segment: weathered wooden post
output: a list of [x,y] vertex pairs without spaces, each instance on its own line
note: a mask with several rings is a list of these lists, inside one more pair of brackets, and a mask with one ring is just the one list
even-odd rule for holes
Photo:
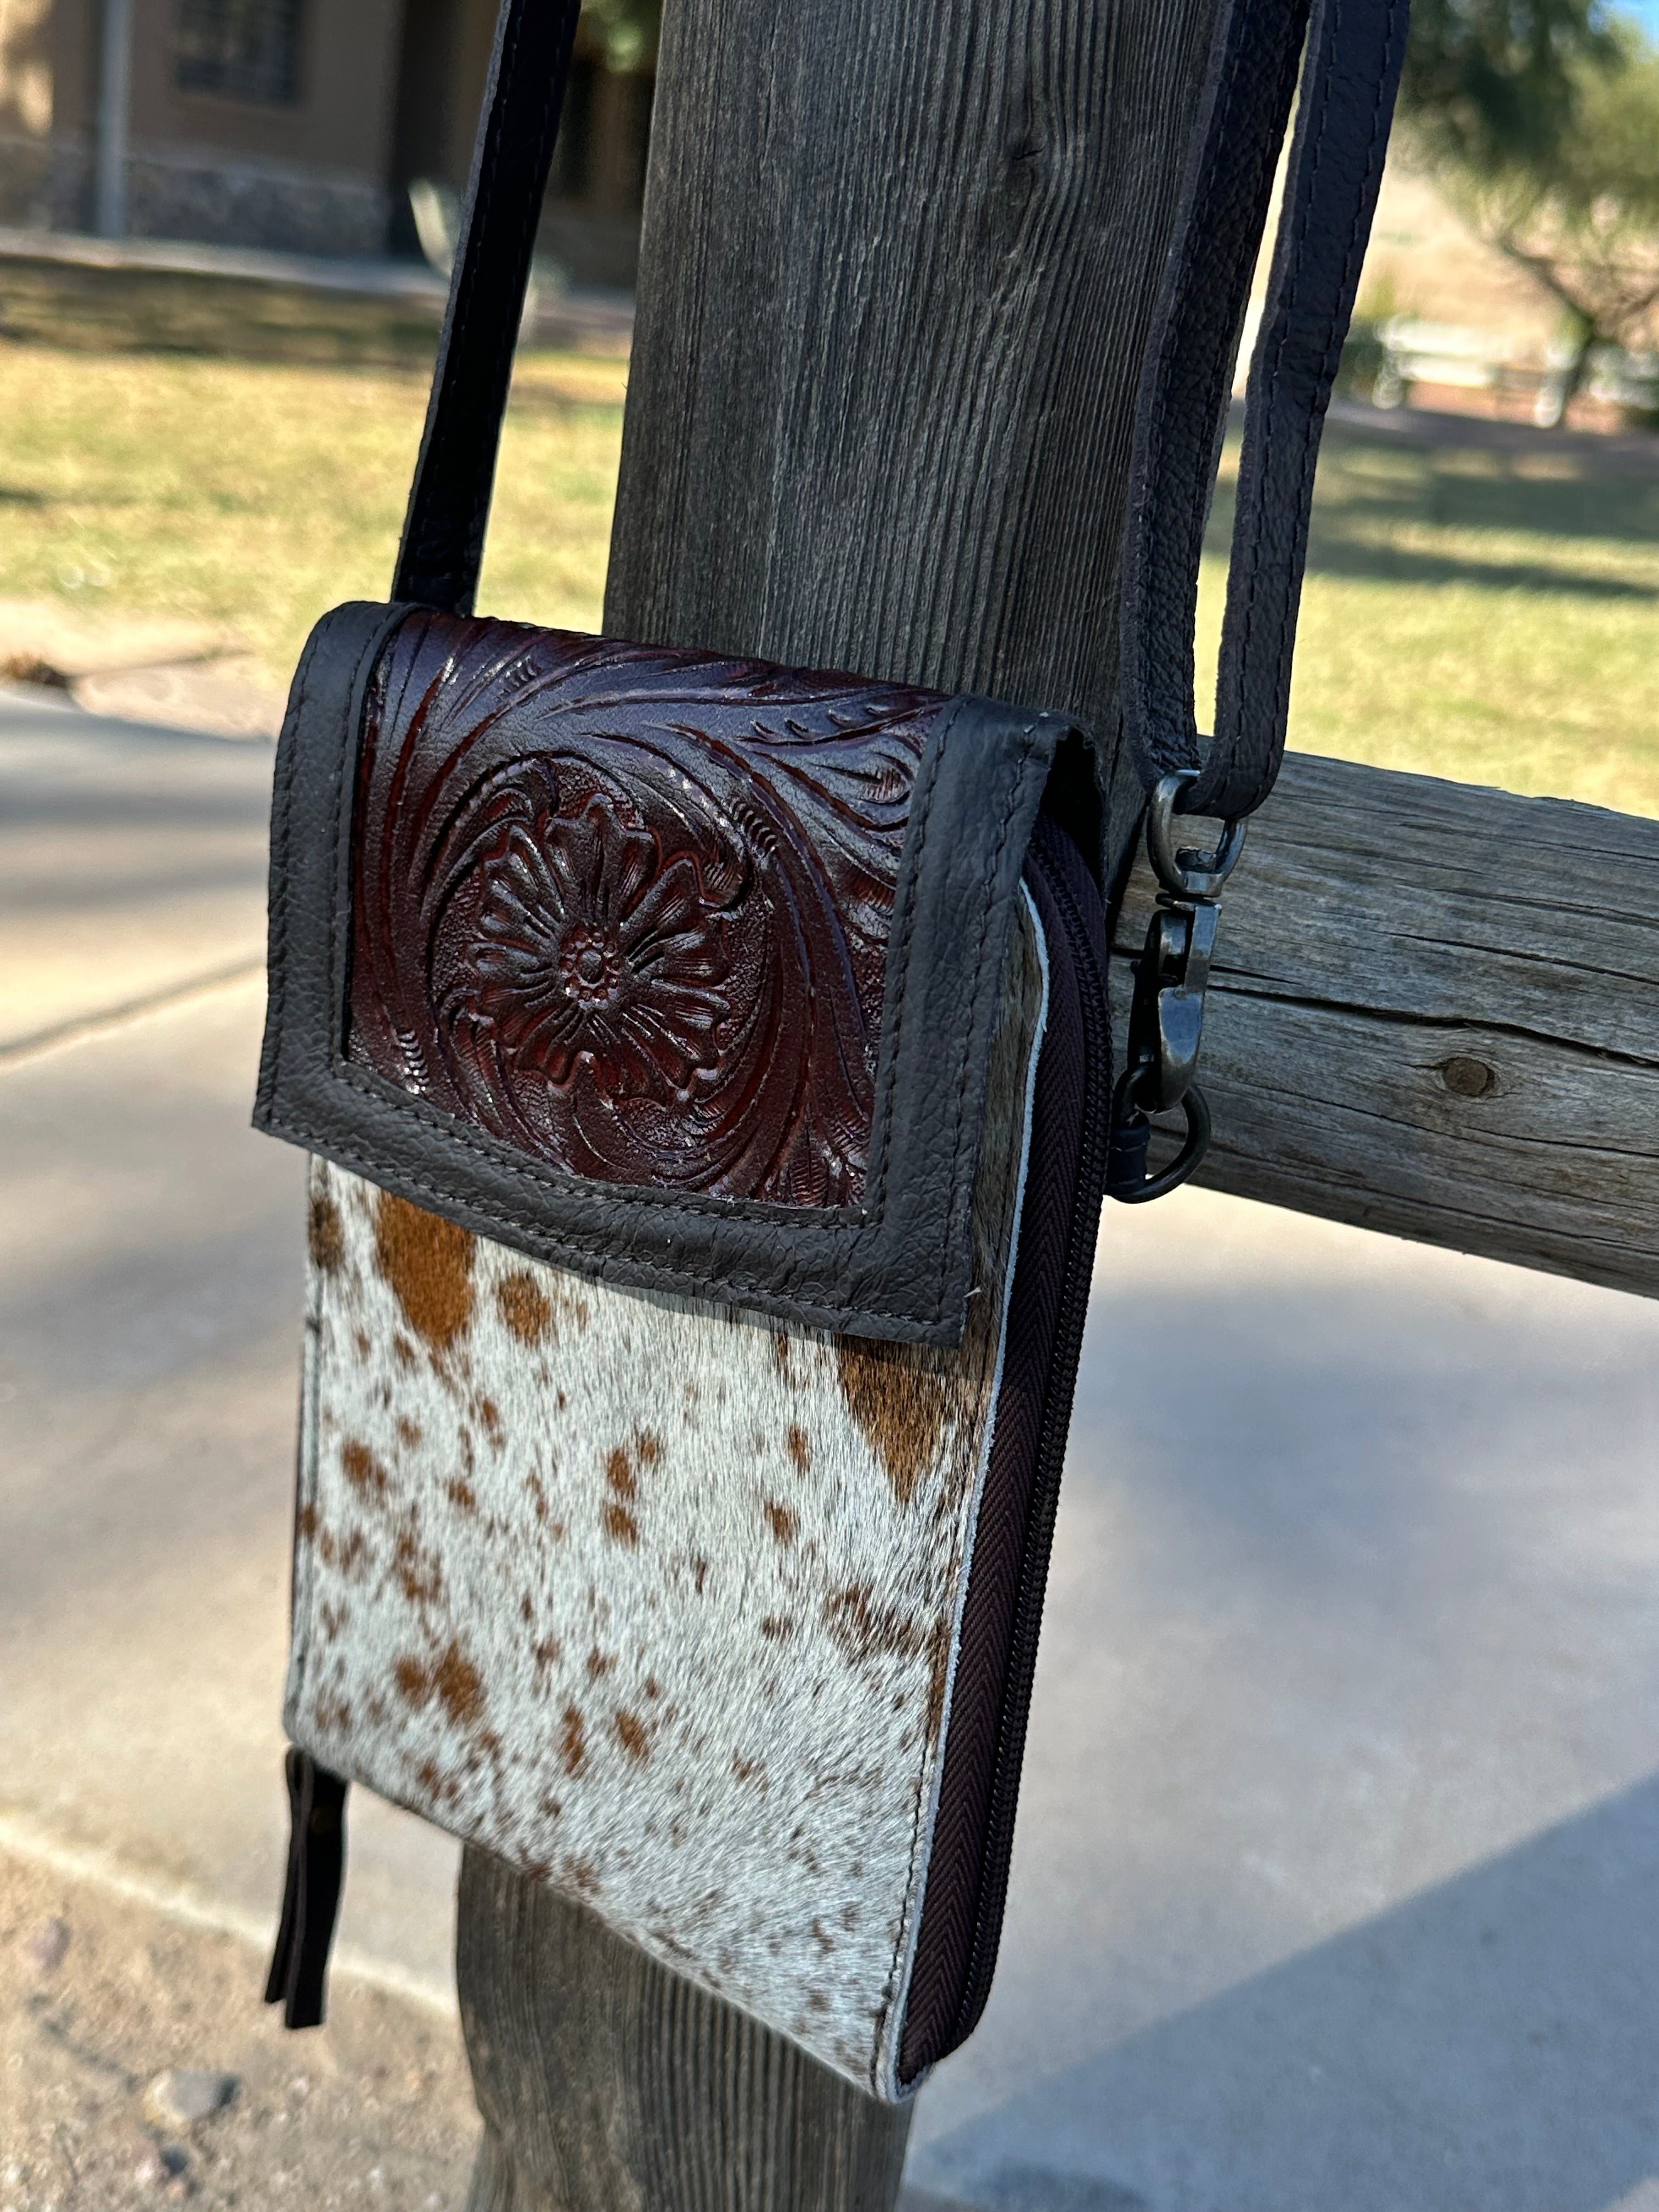
[[[607,630],[1073,709],[1104,735],[1116,728],[1117,575],[1137,377],[1212,28],[1215,0],[676,0],[664,29],[645,218],[639,309],[605,615]],[[559,1896],[472,1852],[462,1871],[457,1971],[485,2133],[471,2203],[487,2212],[878,2212],[896,2203],[908,2117],[861,2097],[785,2041],[652,1965]]]

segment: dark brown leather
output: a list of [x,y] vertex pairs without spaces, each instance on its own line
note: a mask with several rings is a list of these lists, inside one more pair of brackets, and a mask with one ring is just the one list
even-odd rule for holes
[[[942,1345],[960,1341],[973,1276],[971,1202],[989,1066],[1026,848],[1041,805],[1089,843],[1095,773],[1085,738],[1060,717],[677,650],[638,648],[369,604],[325,615],[297,670],[277,757],[272,812],[270,981],[255,1124],[490,1239],[602,1281],[738,1305],[799,1326]],[[623,979],[592,937],[566,948],[567,902],[593,915],[623,885],[615,954],[646,969],[632,1030],[593,1001]],[[630,872],[641,855],[659,868],[681,943],[647,945]],[[548,1029],[534,968],[550,952],[556,1014],[565,950],[587,1004]],[[388,781],[370,774],[353,857],[360,758],[371,720]],[[572,1170],[540,1149],[556,1143],[596,1156]],[[365,875],[363,946],[358,946],[354,881]]]
[[349,1056],[529,1157],[587,1179],[797,1206],[856,1205],[865,1191],[890,930],[909,804],[927,732],[947,702],[931,692],[853,679],[807,679],[756,663],[662,653],[611,641],[435,615],[411,617],[392,639],[371,691],[357,775]]

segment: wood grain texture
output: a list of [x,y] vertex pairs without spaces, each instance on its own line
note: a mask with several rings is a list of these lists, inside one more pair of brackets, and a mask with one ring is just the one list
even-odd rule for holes
[[463,1866],[458,1936],[463,2024],[485,2128],[468,2212],[732,2212],[755,2205],[805,2212],[878,2212],[897,2197],[909,2112],[877,2106],[790,2043],[661,1969],[547,1886],[526,1881],[483,1853],[469,1850]]
[[[1216,1118],[1215,1146],[1199,1179],[1212,1187],[1396,1234],[1632,1291],[1659,1296],[1659,821],[1291,754],[1224,897],[1200,1077]],[[1136,866],[1117,926],[1115,951],[1139,950],[1155,886],[1144,860]],[[1127,961],[1114,961],[1119,990],[1127,994]]]
[[[957,0],[925,8],[839,0],[780,10],[769,0],[686,0],[665,24],[605,627],[615,634],[737,652],[1073,711],[1107,740],[1117,731],[1118,580],[1136,386],[1212,27],[1213,0]],[[1132,815],[1140,792],[1126,767],[1117,776]]]
[[[607,632],[1072,710],[1108,738],[1116,730],[1118,570],[1136,385],[1212,27],[1215,0],[948,0],[902,8],[882,0],[678,0],[665,18],[654,112],[639,301],[605,618]],[[896,2203],[908,2114],[860,2097],[763,2031],[626,1952],[587,1917],[471,1852],[462,1871],[459,1978],[487,2133],[472,2211],[885,2212]],[[1114,815],[1130,822],[1141,802],[1132,772],[1118,763]]]

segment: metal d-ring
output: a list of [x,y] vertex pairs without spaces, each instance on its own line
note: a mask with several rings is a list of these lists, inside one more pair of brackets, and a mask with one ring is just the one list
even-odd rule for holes
[[[1119,1202],[1131,1204],[1147,1202],[1169,1194],[1188,1178],[1203,1159],[1212,1139],[1212,1116],[1202,1091],[1192,1085],[1179,1102],[1186,1121],[1186,1136],[1177,1156],[1156,1175],[1141,1178],[1119,1175],[1108,1182],[1108,1194]],[[1149,1139],[1152,1127],[1142,1119],[1141,1129]],[[1136,1148],[1144,1159],[1146,1146],[1143,1141]],[[1120,1138],[1120,1131],[1114,1130],[1114,1150]]]
[[1179,900],[1215,901],[1243,850],[1247,824],[1243,816],[1224,819],[1219,841],[1212,853],[1174,847],[1175,805],[1182,792],[1198,780],[1198,769],[1180,769],[1163,776],[1151,795],[1146,823],[1148,853],[1162,886]]

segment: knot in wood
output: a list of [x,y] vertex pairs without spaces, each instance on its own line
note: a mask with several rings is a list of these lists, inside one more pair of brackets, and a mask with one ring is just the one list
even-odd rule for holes
[[1495,1087],[1497,1080],[1495,1071],[1485,1062],[1471,1056],[1454,1055],[1440,1064],[1438,1071],[1448,1091],[1459,1097],[1474,1098],[1485,1096]]

